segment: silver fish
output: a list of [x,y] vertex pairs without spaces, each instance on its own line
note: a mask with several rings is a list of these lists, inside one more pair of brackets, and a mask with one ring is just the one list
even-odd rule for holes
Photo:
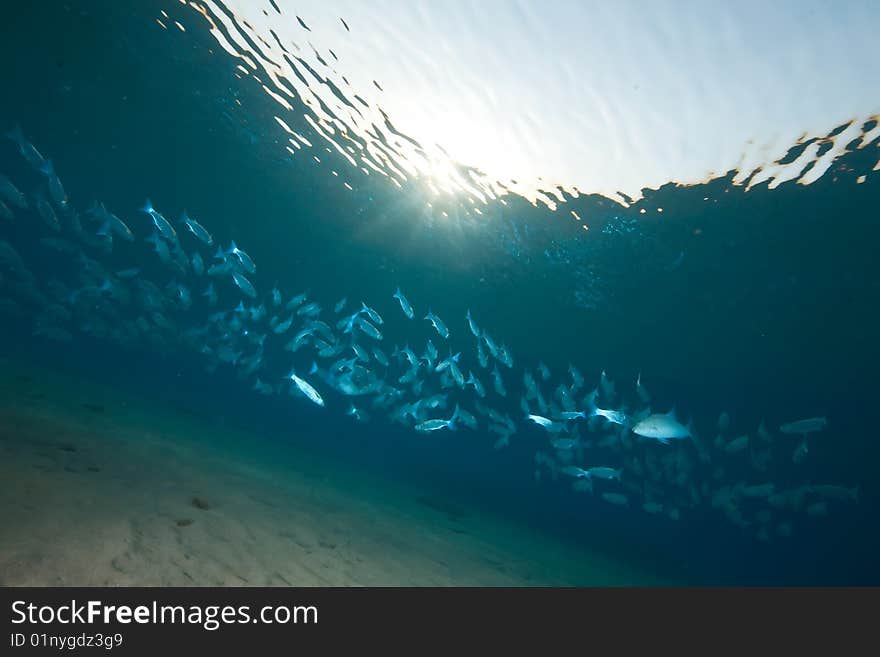
[[397,299],[405,316],[410,319],[414,319],[414,311],[412,307],[409,302],[398,287],[396,291],[393,295],[393,298]]
[[232,277],[235,284],[248,296],[252,298],[256,298],[257,294],[256,290],[250,281],[242,275],[237,272],[233,272]]
[[450,333],[444,322],[437,316],[433,312],[429,310],[429,313],[423,318],[431,323],[439,335],[444,339],[448,339]]
[[185,209],[182,215],[181,220],[193,235],[202,242],[207,245],[213,245],[213,238],[209,232],[199,223],[195,220],[189,217]]
[[177,238],[177,234],[171,223],[166,220],[160,213],[155,210],[149,198],[147,198],[144,204],[140,209],[140,211],[150,215],[156,228],[163,237],[169,241],[176,242]]
[[312,385],[295,374],[292,370],[288,376],[288,377],[301,392],[311,401],[317,405],[322,407],[325,405],[322,397]]

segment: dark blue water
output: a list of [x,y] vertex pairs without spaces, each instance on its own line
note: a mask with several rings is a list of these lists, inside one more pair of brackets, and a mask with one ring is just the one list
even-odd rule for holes
[[[350,421],[338,396],[324,410],[289,396],[262,397],[227,366],[208,373],[200,355],[174,344],[123,344],[72,329],[73,341],[61,344],[32,335],[33,310],[2,321],[4,349],[100,381],[110,381],[196,414],[214,417],[287,441],[317,444],[338,458],[398,479],[415,481],[467,504],[482,507],[676,575],[688,583],[880,584],[876,522],[877,301],[880,284],[874,254],[880,231],[873,215],[880,197],[876,173],[855,184],[877,159],[877,144],[844,155],[814,184],[742,190],[727,177],[689,188],[663,187],[628,210],[596,195],[567,200],[591,228],[590,232],[513,196],[506,205],[489,203],[485,222],[425,220],[418,200],[377,177],[361,177],[346,194],[328,171],[348,166],[322,151],[323,168],[307,157],[287,157],[269,102],[253,80],[231,77],[236,62],[218,52],[202,21],[190,19],[186,39],[173,38],[152,20],[165,3],[91,3],[7,9],[2,48],[4,68],[0,128],[19,123],[44,155],[52,158],[74,205],[82,209],[99,198],[144,238],[148,223],[135,210],[147,195],[171,216],[186,208],[224,244],[233,239],[256,260],[261,291],[277,284],[288,296],[306,290],[327,309],[342,297],[370,303],[386,317],[385,340],[420,345],[430,336],[428,322],[408,323],[389,295],[400,285],[420,313],[429,307],[450,323],[452,350],[472,348],[463,319],[466,309],[516,356],[515,378],[541,360],[560,376],[574,362],[594,386],[604,368],[621,389],[641,374],[659,409],[675,407],[712,437],[716,418],[724,409],[746,433],[765,418],[769,427],[813,414],[829,417],[829,430],[811,443],[808,462],[796,467],[787,457],[766,476],[780,486],[828,483],[859,487],[859,504],[834,506],[830,517],[796,516],[793,536],[760,543],[705,504],[683,511],[678,522],[573,493],[564,480],[535,482],[534,455],[548,440],[539,427],[522,423],[507,449],[497,451],[485,429],[424,436],[380,416],[363,425]],[[36,244],[32,227],[2,224],[3,239],[14,245],[32,270],[71,278],[75,269]],[[27,189],[41,181],[5,142],[0,169]],[[640,218],[639,208],[663,207],[662,220]],[[118,269],[126,265],[123,249],[106,257]],[[521,416],[515,396],[505,410]],[[220,298],[231,302],[235,291],[226,286]]]

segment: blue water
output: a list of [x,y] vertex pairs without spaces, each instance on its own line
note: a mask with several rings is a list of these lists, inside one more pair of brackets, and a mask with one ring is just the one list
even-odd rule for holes
[[[487,427],[421,434],[368,407],[371,421],[357,424],[345,415],[349,400],[312,378],[325,397],[324,409],[288,392],[266,397],[251,391],[254,378],[211,360],[167,334],[154,341],[118,336],[119,325],[90,322],[90,308],[79,306],[63,327],[73,339],[59,342],[34,334],[41,304],[27,302],[4,269],[0,290],[19,309],[2,320],[2,344],[8,353],[105,380],[206,416],[217,416],[281,440],[313,442],[340,459],[397,479],[420,483],[546,531],[672,571],[689,583],[878,584],[876,515],[877,303],[880,281],[873,257],[880,231],[872,214],[878,203],[877,142],[842,156],[817,183],[745,190],[724,177],[694,187],[663,186],[627,209],[598,195],[566,199],[591,230],[515,196],[487,204],[484,216],[428,217],[411,189],[398,190],[379,175],[352,177],[354,190],[344,190],[330,170],[345,171],[349,164],[319,147],[321,162],[288,155],[267,97],[253,80],[230,75],[237,62],[218,50],[203,21],[188,13],[186,38],[173,38],[153,20],[170,3],[138,3],[138,8],[96,1],[86,8],[21,6],[9,12],[2,42],[4,73],[0,128],[19,124],[43,155],[52,159],[73,205],[81,212],[100,199],[137,234],[133,246],[116,238],[112,253],[87,251],[111,271],[137,266],[162,289],[172,277],[142,240],[150,234],[149,219],[136,210],[147,196],[172,221],[185,208],[225,246],[234,239],[258,264],[252,279],[263,301],[275,284],[287,299],[304,290],[325,309],[322,319],[334,325],[333,305],[343,297],[375,307],[384,317],[382,349],[409,344],[420,356],[429,337],[444,356],[457,350],[479,374],[465,312],[511,350],[516,364],[502,369],[510,395],[485,401],[517,421],[509,447],[497,450]],[[685,486],[772,482],[781,490],[825,483],[859,489],[857,504],[830,501],[827,518],[789,510],[775,515],[772,528],[789,521],[793,534],[758,541],[755,521],[747,530],[734,525],[706,499],[680,511],[680,519],[646,513],[634,493],[627,509],[571,489],[571,479],[536,465],[535,453],[553,454],[546,431],[524,419],[519,400],[524,367],[535,373],[540,360],[555,374],[545,388],[548,399],[573,362],[593,388],[604,369],[628,405],[636,404],[634,382],[640,372],[655,411],[678,410],[710,445],[722,410],[731,415],[731,435],[752,434],[762,419],[775,434],[774,462],[759,474],[736,455],[715,454],[712,464],[697,466]],[[76,288],[77,261],[40,246],[39,237],[56,236],[34,213],[17,213],[15,221],[0,223],[0,237],[16,249],[44,292],[52,277]],[[210,313],[251,302],[224,279],[217,310],[198,306],[205,282],[192,283],[193,307],[175,319],[184,328],[204,325]],[[804,463],[791,462],[796,440],[775,431],[783,422],[814,416],[827,416],[829,428],[811,440]],[[0,151],[0,170],[28,194],[46,184],[6,140]],[[276,383],[293,365],[305,377],[314,353],[294,354],[267,346],[261,377]],[[619,467],[631,453],[595,449],[581,463]],[[429,308],[445,319],[452,333],[447,345],[421,317]],[[399,285],[416,308],[417,320],[406,320],[391,294]],[[104,317],[135,318],[140,311],[134,303]],[[474,395],[454,391],[473,413]],[[177,226],[188,253],[198,245]],[[638,211],[663,207],[662,220]],[[635,451],[665,448],[638,442]],[[311,135],[305,120],[293,129]],[[216,246],[201,251],[208,263]]]

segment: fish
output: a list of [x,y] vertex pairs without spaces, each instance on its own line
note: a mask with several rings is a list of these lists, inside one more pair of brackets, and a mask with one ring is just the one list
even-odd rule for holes
[[203,243],[209,246],[213,244],[213,237],[200,223],[188,216],[187,210],[184,210],[182,214],[181,221],[192,234]]
[[809,487],[809,492],[826,498],[845,502],[847,501],[858,502],[858,488],[848,488],[841,486],[824,484],[826,485],[814,485]]
[[299,308],[296,313],[299,316],[316,317],[321,314],[321,309],[320,305],[316,302],[312,302],[308,304]]
[[397,299],[404,314],[407,318],[412,319],[414,318],[414,311],[412,307],[409,302],[398,287],[393,295],[392,294],[393,298]]
[[168,241],[173,242],[177,242],[177,233],[173,226],[160,213],[156,211],[152,204],[151,200],[147,198],[140,211],[149,215],[153,221],[154,225],[161,235]]
[[808,433],[823,431],[827,426],[827,419],[824,417],[814,417],[795,421],[784,424],[779,427],[780,433],[789,434],[804,435]]
[[305,380],[300,378],[292,369],[287,378],[291,380],[299,391],[303,393],[309,400],[319,406],[325,406],[324,400],[315,388]]
[[61,231],[61,225],[51,204],[44,198],[40,196],[36,201],[36,208],[38,213],[45,223],[51,228],[56,231]]
[[498,357],[500,362],[508,368],[512,368],[514,363],[513,358],[509,350],[503,343],[498,349]]
[[646,501],[643,505],[643,510],[648,513],[653,515],[659,513],[663,511],[663,505],[653,501]]
[[232,277],[235,284],[248,296],[252,298],[256,298],[257,294],[256,290],[251,282],[241,274],[237,272],[233,272]]
[[427,432],[434,431],[446,428],[451,431],[455,431],[455,425],[458,415],[458,405],[450,418],[451,419],[432,419],[426,420],[415,425],[415,430],[422,432]]
[[749,442],[749,438],[748,434],[746,434],[734,439],[724,445],[724,451],[729,454],[732,454],[740,452],[748,448]]
[[214,289],[213,283],[209,283],[208,287],[206,289],[201,295],[206,298],[209,305],[212,306],[216,305],[217,301],[217,296]]
[[615,469],[603,466],[589,468],[586,472],[587,476],[593,478],[609,480],[620,480],[622,469]]
[[390,362],[384,352],[377,347],[373,347],[372,352],[375,360],[381,365],[386,368],[390,366]]
[[204,263],[202,258],[200,254],[197,252],[193,254],[191,261],[193,271],[197,276],[201,277],[204,273]]
[[774,493],[775,489],[775,485],[772,483],[767,483],[763,484],[757,484],[750,486],[743,486],[739,488],[739,491],[742,496],[750,498],[755,498],[768,497]]
[[617,493],[606,492],[601,494],[602,499],[609,503],[620,506],[629,506],[629,499],[625,494]]
[[230,247],[225,253],[226,256],[235,255],[237,260],[246,271],[251,274],[256,273],[256,267],[250,256],[244,251],[237,247],[235,241],[232,241]]
[[362,318],[359,318],[357,325],[362,332],[371,338],[381,341],[383,338],[382,334],[379,329],[368,321]]
[[13,184],[11,180],[4,175],[0,173],[0,196],[6,199],[9,203],[18,208],[24,210],[28,209],[28,204],[25,195]]
[[541,361],[539,361],[538,366],[538,370],[541,376],[544,381],[548,381],[550,379],[551,375],[550,371],[545,364]]
[[448,340],[450,333],[444,322],[429,309],[428,314],[423,318],[430,322],[440,337]]
[[46,176],[50,195],[52,199],[60,209],[67,210],[69,206],[69,201],[66,193],[59,178],[55,173],[52,161],[47,159],[43,163],[40,168],[40,172]]
[[475,337],[479,339],[481,335],[479,327],[477,326],[472,317],[469,308],[466,314],[466,320],[469,326],[471,332]]
[[368,352],[362,347],[356,343],[352,343],[352,350],[354,351],[356,358],[362,362],[367,363],[370,361],[370,356]]
[[95,202],[89,209],[88,213],[103,221],[104,223],[99,233],[103,232],[107,233],[111,232],[129,242],[134,242],[134,235],[128,226],[121,219],[111,212],[107,210],[103,203]]
[[579,443],[578,439],[570,438],[555,438],[550,441],[551,446],[558,450],[571,450],[577,447]]
[[500,372],[497,367],[497,365],[495,365],[492,372],[493,382],[494,387],[495,391],[498,395],[502,397],[506,397],[507,393],[506,389],[503,382]]
[[467,385],[472,385],[475,391],[479,397],[483,398],[486,394],[485,390],[481,382],[474,375],[473,371],[469,371],[469,376],[465,383]]
[[528,419],[543,427],[548,428],[554,425],[553,421],[548,418],[535,414],[528,414]]
[[286,310],[290,311],[298,307],[305,301],[307,297],[307,293],[304,292],[299,294],[292,297],[285,307]]
[[577,368],[570,363],[568,370],[570,375],[572,379],[571,392],[573,393],[583,388],[585,381],[583,376]]
[[656,440],[662,444],[666,445],[671,440],[678,440],[692,437],[691,430],[677,421],[673,408],[669,413],[663,414],[653,414],[637,423],[632,428],[632,432],[642,437]]
[[293,314],[285,320],[279,322],[274,325],[272,329],[275,334],[280,335],[288,331],[292,324],[294,319]]
[[609,422],[624,426],[628,423],[628,419],[626,413],[620,410],[604,409],[600,408],[596,405],[595,400],[598,395],[598,389],[591,392],[587,399],[587,403],[589,407],[589,413],[590,417],[600,416],[604,418]]
[[17,123],[13,128],[5,133],[5,137],[16,144],[20,153],[30,166],[39,172],[44,167],[45,159],[39,152],[34,145],[27,140],[20,126]]
[[367,315],[373,323],[380,326],[384,324],[383,320],[379,313],[362,302],[362,306],[359,312]]
[[488,357],[483,346],[482,341],[477,341],[477,354],[479,365],[484,369],[488,367]]
[[257,392],[261,394],[266,395],[274,394],[275,390],[272,386],[262,381],[257,377],[252,389]]

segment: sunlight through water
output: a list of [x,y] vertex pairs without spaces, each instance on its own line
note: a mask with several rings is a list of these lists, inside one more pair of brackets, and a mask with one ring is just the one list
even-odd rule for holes
[[[219,46],[241,62],[237,74],[254,76],[278,106],[278,123],[287,134],[291,154],[313,142],[289,128],[301,114],[316,136],[363,173],[386,176],[399,186],[415,180],[431,195],[458,193],[480,204],[511,192],[554,209],[569,196],[597,193],[627,205],[666,183],[695,184],[736,171],[735,183],[748,186],[769,181],[770,189],[784,181],[814,182],[845,150],[862,147],[876,137],[880,73],[872,62],[875,9],[870,3],[724,3],[554,2],[417,3],[386,0],[335,3],[234,0],[186,3],[207,18]],[[791,147],[806,145],[798,158],[785,158]]]

